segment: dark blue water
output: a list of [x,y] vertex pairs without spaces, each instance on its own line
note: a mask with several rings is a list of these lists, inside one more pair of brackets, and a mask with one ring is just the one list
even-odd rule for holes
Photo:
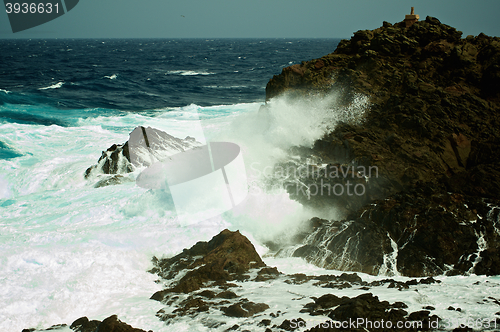
[[[202,106],[220,105],[264,101],[266,84],[272,76],[280,73],[283,68],[292,64],[319,57],[334,51],[339,40],[335,39],[176,39],[172,40],[150,39],[145,40],[131,39],[81,40],[0,40],[0,90],[0,104],[45,105],[53,109],[78,110],[87,109],[88,116],[94,116],[92,109],[112,111],[140,111],[196,104]],[[53,124],[53,117],[35,112],[20,112],[3,107],[0,113],[0,120],[24,123]]]

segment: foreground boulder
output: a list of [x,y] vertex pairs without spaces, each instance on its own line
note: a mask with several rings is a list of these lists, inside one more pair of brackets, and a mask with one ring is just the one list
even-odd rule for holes
[[[280,273],[267,267],[261,259],[251,242],[237,231],[233,232],[226,229],[207,242],[199,242],[189,249],[184,249],[182,253],[167,259],[152,259],[155,266],[150,272],[157,274],[166,282],[170,282],[169,287],[152,295],[151,299],[166,303],[169,307],[161,310],[156,314],[160,319],[168,323],[177,317],[181,317],[186,315],[195,316],[212,308],[218,308],[225,316],[234,317],[251,317],[266,310],[270,307],[264,303],[254,303],[245,298],[242,298],[228,288],[237,286],[229,281],[244,281],[250,278],[248,274],[251,270],[260,268],[257,278],[266,275]],[[218,323],[214,323],[208,327],[214,328]],[[200,288],[211,288],[199,292]],[[189,294],[187,298],[182,294]]]
[[157,274],[166,280],[172,280],[182,271],[188,271],[180,280],[174,282],[171,288],[161,292],[154,296],[155,299],[161,300],[162,294],[169,292],[188,293],[199,289],[203,287],[208,283],[214,282],[218,285],[222,285],[228,281],[235,280],[243,280],[247,278],[245,275],[251,268],[260,268],[266,266],[259,256],[251,242],[237,231],[233,232],[226,229],[214,237],[208,242],[198,242],[191,249],[186,249],[181,253],[169,259],[154,259],[155,266],[150,272]]
[[371,105],[362,122],[342,122],[310,147],[294,148],[293,155],[301,154],[301,161],[294,159],[279,165],[283,169],[304,169],[286,178],[285,187],[291,198],[319,210],[338,210],[346,219],[339,222],[323,222],[294,254],[325,267],[339,270],[424,276],[443,274],[499,274],[497,257],[500,249],[500,223],[498,219],[500,188],[500,145],[500,90],[492,88],[500,83],[500,38],[483,35],[462,37],[462,33],[431,16],[406,28],[404,22],[393,25],[386,22],[379,29],[358,31],[350,40],[342,40],[334,52],[321,58],[284,68],[281,74],[272,78],[266,88],[267,100],[284,93],[300,98],[311,93],[327,94],[333,91],[339,94],[341,103],[353,103],[358,95],[369,96]]

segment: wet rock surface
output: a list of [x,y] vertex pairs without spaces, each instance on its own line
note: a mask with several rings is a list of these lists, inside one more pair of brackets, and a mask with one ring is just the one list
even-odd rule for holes
[[[199,242],[192,247],[173,257],[153,260],[155,268],[149,272],[157,274],[165,289],[152,295],[152,299],[160,302],[165,306],[156,313],[157,318],[166,324],[168,329],[177,330],[190,326],[203,329],[222,331],[254,331],[258,330],[275,332],[290,331],[389,331],[400,322],[408,324],[396,330],[409,331],[439,330],[435,325],[438,319],[442,321],[448,317],[441,317],[443,312],[467,318],[470,314],[468,304],[459,306],[433,302],[419,292],[432,294],[432,287],[440,286],[442,281],[433,277],[410,279],[374,277],[355,273],[340,273],[324,275],[284,274],[274,267],[266,266],[247,238],[235,231],[224,230],[207,242]],[[143,332],[121,321],[114,315],[100,321],[81,316],[68,327],[76,332],[98,332],[106,331]],[[487,296],[473,306],[483,306],[486,311],[497,311],[500,301],[497,297]],[[196,281],[188,285],[197,285],[190,290],[182,286],[190,272],[199,270],[206,265],[213,267],[201,275],[192,274],[187,278]],[[53,326],[45,330],[27,329],[22,332],[61,330],[68,328],[65,324]],[[472,287],[483,283],[493,290],[498,287],[497,283],[477,281]],[[383,327],[369,327],[369,322]],[[226,270],[227,274],[222,272],[214,273],[218,269]],[[415,297],[419,298],[415,307],[415,300],[407,301]],[[384,299],[387,295],[394,300],[388,301]],[[440,318],[435,314],[436,310],[440,310]],[[500,314],[497,319],[500,325]]]
[[492,88],[498,85],[500,62],[500,38],[483,35],[462,37],[462,33],[431,16],[406,28],[404,23],[391,24],[386,22],[379,29],[358,31],[351,39],[341,41],[334,52],[321,58],[288,67],[269,81],[266,90],[267,100],[284,93],[296,98],[340,92],[341,103],[351,104],[359,94],[369,97],[371,104],[361,123],[342,122],[310,147],[298,147],[291,151],[291,155],[300,155],[301,159],[283,163],[281,169],[303,168],[283,184],[291,197],[305,205],[321,210],[335,209],[342,212],[344,220],[335,222],[323,222],[291,254],[327,268],[376,274],[383,272],[413,276],[430,276],[442,274],[499,274],[500,225],[498,217],[500,178],[500,160],[496,151],[500,151],[500,90]]
[[[157,312],[157,316],[168,325],[174,324],[185,317],[205,322],[205,327],[228,331],[241,331],[254,330],[256,322],[258,327],[265,327],[267,331],[292,331],[312,324],[303,319],[308,316],[330,319],[329,324],[362,317],[366,320],[379,321],[383,320],[392,322],[418,320],[426,324],[431,320],[436,320],[437,316],[431,314],[431,310],[423,310],[409,313],[407,304],[401,302],[391,303],[379,300],[378,296],[365,292],[356,297],[338,296],[332,293],[327,293],[319,297],[309,297],[314,301],[304,305],[300,312],[302,316],[292,320],[282,318],[291,308],[287,305],[282,307],[254,301],[240,295],[249,287],[269,287],[273,284],[283,284],[333,290],[353,289],[366,290],[376,287],[394,288],[402,292],[408,291],[418,286],[436,284],[442,282],[431,278],[398,281],[391,278],[367,282],[355,273],[343,273],[339,275],[327,275],[311,276],[304,274],[283,274],[273,267],[265,266],[253,247],[248,245],[247,239],[238,232],[225,230],[208,242],[200,242],[176,256],[163,260],[154,259],[155,268],[150,272],[158,274],[169,287],[162,291],[156,293],[151,297],[167,306]],[[234,267],[231,261],[239,261],[236,271],[228,274],[210,273],[197,277],[188,273],[202,269],[204,263],[224,269],[224,265],[211,262],[214,252],[223,261]],[[196,289],[189,290],[180,285],[187,279],[197,279]],[[310,296],[298,294],[293,300],[302,301]],[[240,319],[237,324],[227,322],[227,317]],[[212,316],[211,320],[199,318],[202,315]],[[410,328],[403,331],[418,331]],[[313,328],[311,331],[324,331]]]
[[[327,316],[333,320],[328,322],[328,321],[313,328],[307,331],[333,331],[337,330],[358,331],[374,330],[387,331],[394,331],[395,329],[405,331],[424,331],[432,330],[432,322],[437,322],[440,318],[434,315],[430,316],[430,311],[423,310],[409,314],[404,309],[408,307],[401,302],[390,303],[386,301],[380,301],[377,296],[370,293],[365,293],[353,298],[339,298],[332,294],[328,294],[315,301],[315,305],[322,307],[322,314],[327,313]],[[419,321],[420,325],[414,327],[410,325],[415,321]],[[377,325],[378,327],[374,327],[369,325]],[[402,327],[398,328],[399,323]]]
[[[118,319],[117,315],[112,315],[102,321],[94,320],[90,320],[86,317],[82,317],[74,321],[69,327],[72,331],[79,332],[153,332],[151,331],[146,331],[141,329],[135,328],[123,322]],[[55,331],[65,329],[65,331],[68,326],[65,324],[61,324],[59,325],[55,325],[47,329],[41,330],[33,329],[23,329],[22,332],[45,331]]]
[[279,275],[278,270],[266,266],[249,240],[237,231],[233,232],[226,229],[207,242],[198,242],[194,246],[171,258],[165,259],[153,259],[154,267],[150,272],[158,275],[168,284],[167,288],[152,295],[151,299],[166,303],[169,307],[161,310],[156,314],[160,319],[168,323],[177,318],[188,315],[195,315],[199,312],[215,310],[228,317],[251,317],[268,309],[268,305],[264,303],[255,303],[236,294],[238,286],[231,281],[240,282],[251,279],[250,274],[252,270],[257,272],[256,279],[261,281],[270,279],[265,277]]

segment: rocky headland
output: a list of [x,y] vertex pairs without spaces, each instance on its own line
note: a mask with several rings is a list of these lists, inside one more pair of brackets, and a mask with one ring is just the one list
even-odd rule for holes
[[[333,91],[339,93],[343,103],[351,103],[357,95],[369,96],[371,105],[361,124],[341,123],[310,147],[297,148],[308,171],[300,173],[286,187],[291,197],[306,205],[318,208],[336,207],[344,213],[345,221],[316,220],[316,229],[292,254],[327,268],[376,274],[381,272],[423,277],[444,274],[477,274],[498,275],[500,271],[500,223],[499,219],[500,177],[500,103],[500,38],[483,35],[462,37],[462,33],[431,16],[407,28],[403,22],[392,25],[386,22],[379,29],[357,31],[350,40],[342,40],[334,52],[317,59],[288,67],[269,81],[266,88],[267,100],[284,93],[296,98],[327,95]],[[346,189],[346,182],[350,180],[350,194],[341,188]],[[315,160],[315,165],[307,164],[305,160]]]

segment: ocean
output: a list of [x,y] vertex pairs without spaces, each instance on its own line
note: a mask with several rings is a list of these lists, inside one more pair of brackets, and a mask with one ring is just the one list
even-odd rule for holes
[[[338,39],[162,39],[50,40],[0,40],[0,331],[13,332],[28,328],[47,328],[54,324],[69,323],[82,316],[101,320],[113,314],[134,327],[157,331],[209,331],[201,321],[187,319],[174,327],[165,325],[154,314],[165,305],[148,298],[162,287],[148,271],[152,266],[151,257],[169,257],[200,241],[207,241],[224,229],[239,230],[250,239],[267,264],[289,273],[334,273],[310,265],[297,258],[272,258],[264,242],[293,236],[304,220],[317,215],[289,198],[286,193],[251,171],[256,168],[263,170],[288,157],[288,148],[298,145],[309,146],[346,115],[335,113],[328,108],[335,94],[327,99],[293,100],[283,96],[270,101],[264,114],[265,84],[285,67],[334,52]],[[84,178],[85,169],[97,163],[102,152],[112,145],[125,143],[136,126],[158,128],[180,139],[190,135],[201,142],[214,141],[236,142],[241,148],[250,186],[258,189],[233,210],[190,225],[181,224],[160,196],[131,182],[96,189],[92,181]],[[496,290],[500,282],[498,276],[439,277],[441,284],[426,286],[405,299],[410,308],[417,309],[426,304],[436,306],[438,315],[459,319],[459,313],[447,311],[449,305],[459,306],[471,318],[491,318],[499,309],[495,303],[476,304]],[[245,288],[246,296],[261,301],[291,303],[294,291],[290,285],[276,283],[272,297],[266,288]],[[382,288],[372,290],[384,300],[401,301],[399,291]],[[368,101],[362,98],[347,115],[357,117],[367,110]],[[362,291],[346,289],[342,294],[352,296]],[[292,318],[303,307],[297,306],[288,313]],[[362,275],[369,280],[387,277]],[[318,296],[318,289],[310,288],[311,295]],[[327,217],[335,218],[335,211],[330,211]],[[200,125],[204,132],[195,131]]]

